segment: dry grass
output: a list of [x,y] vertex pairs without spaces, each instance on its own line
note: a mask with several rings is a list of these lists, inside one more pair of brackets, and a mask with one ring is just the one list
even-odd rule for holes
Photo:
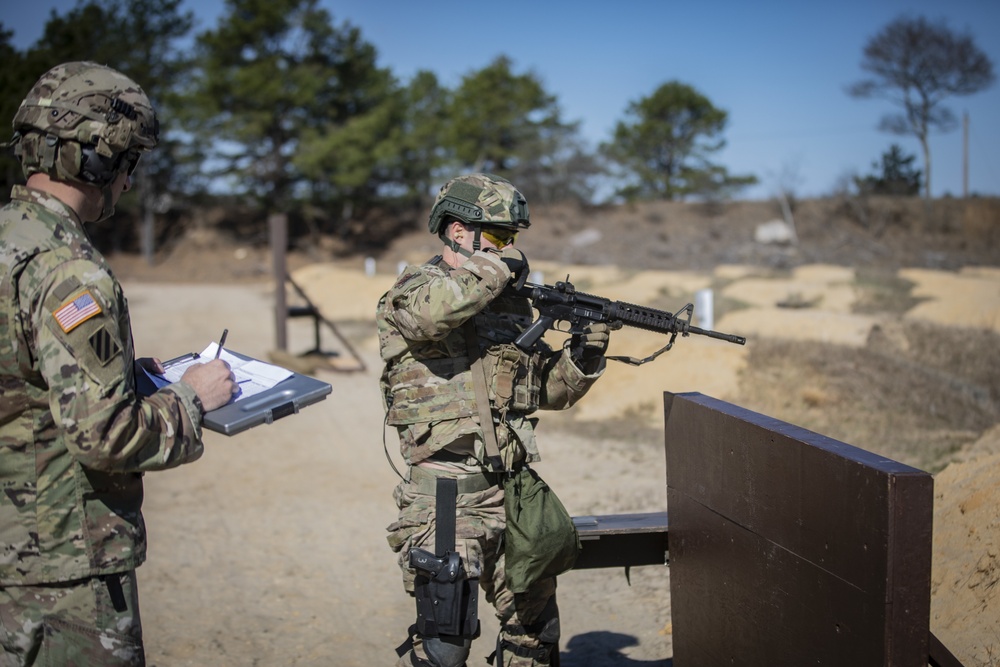
[[976,439],[1000,419],[1000,335],[989,331],[936,326],[928,323],[897,323],[889,333],[886,326],[875,330],[865,348],[859,349],[805,342],[760,341],[751,352],[748,366],[741,379],[739,405],[932,472],[939,470],[961,446]]
[[[810,342],[760,340],[753,345],[735,397],[730,402],[933,473],[946,466],[961,447],[978,439],[988,429],[1000,421],[1000,335],[990,331],[901,322],[876,328],[864,349]],[[649,415],[663,406],[649,404],[615,419],[592,422],[574,420],[572,415],[546,413],[543,427],[588,437],[605,438],[662,448],[662,429],[650,427]]]

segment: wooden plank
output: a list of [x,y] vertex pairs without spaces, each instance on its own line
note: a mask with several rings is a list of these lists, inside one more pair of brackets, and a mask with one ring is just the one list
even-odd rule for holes
[[806,664],[926,665],[930,591],[930,537],[933,489],[929,474],[800,428],[703,395],[665,393],[668,505],[671,523],[671,598],[676,663],[688,667],[736,664],[751,665]]
[[649,565],[665,566],[667,557],[668,543],[667,512],[662,512],[646,513],[573,517],[583,547],[573,569],[586,569],[608,567],[625,567]]

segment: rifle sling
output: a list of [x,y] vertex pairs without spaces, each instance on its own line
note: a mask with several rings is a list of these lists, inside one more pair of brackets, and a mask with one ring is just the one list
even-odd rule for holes
[[617,361],[635,366],[639,366],[654,360],[663,353],[671,349],[673,345],[676,334],[674,334],[666,345],[652,354],[642,359],[629,356],[625,356],[605,355],[605,359],[610,360]]
[[463,327],[467,349],[467,354],[471,362],[471,372],[479,415],[480,426],[483,433],[485,448],[488,462],[493,472],[503,472],[504,467],[497,439],[490,405],[486,379],[485,370],[479,345],[478,336],[473,318],[470,318]]

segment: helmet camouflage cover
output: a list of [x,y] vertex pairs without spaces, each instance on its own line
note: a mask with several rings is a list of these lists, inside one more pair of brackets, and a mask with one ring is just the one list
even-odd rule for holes
[[429,228],[431,233],[441,235],[447,221],[454,218],[474,226],[495,227],[514,229],[530,227],[528,205],[522,194],[507,180],[491,174],[475,173],[454,178],[442,186],[430,213]]
[[15,153],[21,160],[25,178],[36,172],[45,172],[58,179],[80,181],[82,148],[91,146],[96,154],[108,159],[131,150],[150,150],[157,144],[159,130],[158,122],[150,101],[139,85],[116,70],[91,62],[80,61],[60,64],[42,75],[22,102],[13,120]]

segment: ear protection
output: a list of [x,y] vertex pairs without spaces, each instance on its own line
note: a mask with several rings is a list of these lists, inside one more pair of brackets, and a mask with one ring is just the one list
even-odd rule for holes
[[140,154],[139,150],[133,149],[110,156],[102,155],[94,144],[82,144],[71,141],[61,141],[55,136],[30,131],[23,134],[18,132],[12,141],[15,155],[23,164],[30,165],[27,176],[37,172],[47,173],[60,180],[78,180],[101,187],[110,184],[120,172],[127,170],[131,174],[134,169]]
[[138,151],[129,151],[109,157],[100,154],[94,145],[82,145],[78,177],[87,182],[102,186],[114,180],[120,172],[127,170],[130,175],[134,169],[134,164],[138,162]]

